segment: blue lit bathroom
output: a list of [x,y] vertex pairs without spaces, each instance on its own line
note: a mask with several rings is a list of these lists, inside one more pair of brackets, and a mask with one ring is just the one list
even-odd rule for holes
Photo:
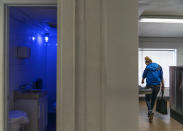
[[56,88],[57,54],[57,10],[56,6],[10,6],[8,10],[8,66],[9,73],[8,78],[8,111],[9,109],[8,118],[8,131],[56,131]]

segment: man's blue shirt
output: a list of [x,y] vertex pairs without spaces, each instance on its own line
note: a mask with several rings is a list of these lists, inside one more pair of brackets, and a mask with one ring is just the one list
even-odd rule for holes
[[163,79],[163,74],[162,67],[159,65],[155,63],[151,63],[147,65],[145,69],[143,74],[143,78],[146,78],[146,84],[150,86],[155,85],[160,85],[160,84]]

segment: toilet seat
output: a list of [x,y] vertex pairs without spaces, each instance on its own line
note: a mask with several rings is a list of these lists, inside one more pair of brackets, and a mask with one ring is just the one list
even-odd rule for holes
[[9,127],[9,131],[17,131],[22,128],[23,125],[28,123],[29,121],[29,120],[26,113],[22,111],[11,111],[10,110],[9,115],[8,119],[9,117],[8,121]]
[[10,111],[9,114],[9,123],[13,123],[16,122],[24,124],[24,123],[28,123],[29,121],[26,113],[22,111]]

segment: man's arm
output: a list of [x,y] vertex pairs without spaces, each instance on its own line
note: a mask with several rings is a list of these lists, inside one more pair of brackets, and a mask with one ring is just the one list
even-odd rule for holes
[[142,82],[140,83],[144,84],[144,79],[146,78],[142,78]]
[[142,82],[140,83],[144,84],[144,81],[147,75],[147,70],[145,69],[143,73],[142,80]]
[[165,89],[164,84],[164,80],[162,80],[161,83],[161,89],[164,90]]
[[162,66],[160,72],[161,85],[161,89],[164,90],[165,89],[164,84],[163,73]]

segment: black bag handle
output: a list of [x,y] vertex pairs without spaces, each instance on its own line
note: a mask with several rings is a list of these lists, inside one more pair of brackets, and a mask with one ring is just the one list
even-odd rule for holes
[[162,88],[161,90],[161,98],[163,98],[164,94],[164,90]]

